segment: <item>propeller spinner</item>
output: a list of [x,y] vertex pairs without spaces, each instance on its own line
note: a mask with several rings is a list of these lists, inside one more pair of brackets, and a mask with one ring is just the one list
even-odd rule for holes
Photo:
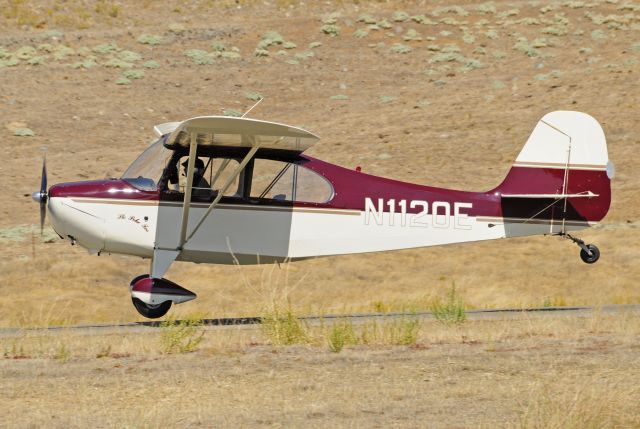
[[41,182],[40,191],[32,193],[32,199],[39,203],[40,209],[40,218],[41,234],[42,236],[44,223],[46,215],[46,205],[48,197],[47,188],[46,158],[43,158],[43,162]]

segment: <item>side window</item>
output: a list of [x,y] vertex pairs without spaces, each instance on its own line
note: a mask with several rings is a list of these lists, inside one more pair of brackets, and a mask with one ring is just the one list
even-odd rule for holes
[[301,166],[295,165],[296,169],[296,196],[294,200],[304,202],[323,203],[332,199],[334,193],[332,185],[323,177],[317,173],[311,170]]
[[333,188],[327,180],[313,171],[296,164],[264,159],[255,159],[251,189],[251,197],[269,199],[281,201],[292,201],[322,203],[329,201],[333,196]]
[[294,189],[293,172],[292,164],[283,162],[265,159],[256,159],[254,163],[250,196],[253,198],[263,198],[284,201],[293,201],[293,193]]

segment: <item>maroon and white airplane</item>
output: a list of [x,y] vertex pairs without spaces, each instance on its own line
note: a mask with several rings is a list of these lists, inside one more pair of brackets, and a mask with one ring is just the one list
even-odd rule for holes
[[134,307],[146,318],[162,317],[172,305],[194,299],[197,295],[163,278],[174,260],[223,264],[257,264],[330,255],[371,252],[532,235],[560,235],[579,244],[582,261],[593,264],[599,257],[599,249],[568,234],[593,225],[605,217],[610,205],[613,167],[608,158],[605,136],[599,123],[584,112],[559,111],[546,114],[538,123],[502,184],[487,192],[469,192],[431,187],[378,177],[324,162],[302,154],[319,139],[314,134],[296,127],[251,119],[211,116],[158,125],[154,129],[159,138],[135,160],[120,179],[65,183],[46,188],[46,168],[43,164],[42,188],[32,196],[41,205],[41,223],[48,207],[54,230],[61,236],[88,249],[92,253],[116,253],[151,258],[150,273],[134,278],[130,285]]

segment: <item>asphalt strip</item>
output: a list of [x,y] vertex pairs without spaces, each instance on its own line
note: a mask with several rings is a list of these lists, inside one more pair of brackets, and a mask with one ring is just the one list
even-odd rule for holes
[[[640,304],[625,304],[621,305],[585,306],[562,307],[514,308],[466,310],[467,320],[516,320],[534,316],[558,316],[567,315],[584,317],[599,311],[603,313],[621,313],[626,312],[640,315]],[[163,321],[142,321],[111,324],[89,324],[35,328],[0,328],[0,336],[9,336],[13,334],[64,331],[87,331],[96,332],[113,330],[124,331],[145,331],[160,327]],[[373,319],[403,318],[416,317],[428,320],[435,320],[435,316],[430,312],[391,312],[389,313],[365,313],[341,315],[306,316],[299,317],[299,319],[311,324],[315,324],[338,319],[343,320],[345,319],[360,323]],[[262,322],[260,317],[255,316],[251,317],[203,319],[203,325],[209,327],[239,327],[254,328]]]

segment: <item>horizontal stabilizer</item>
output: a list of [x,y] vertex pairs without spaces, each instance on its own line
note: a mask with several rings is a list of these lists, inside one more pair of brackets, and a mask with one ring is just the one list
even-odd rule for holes
[[502,194],[501,196],[504,198],[513,198],[536,199],[556,199],[558,200],[568,198],[589,198],[598,197],[599,195],[594,193],[590,191],[573,194],[512,194]]

